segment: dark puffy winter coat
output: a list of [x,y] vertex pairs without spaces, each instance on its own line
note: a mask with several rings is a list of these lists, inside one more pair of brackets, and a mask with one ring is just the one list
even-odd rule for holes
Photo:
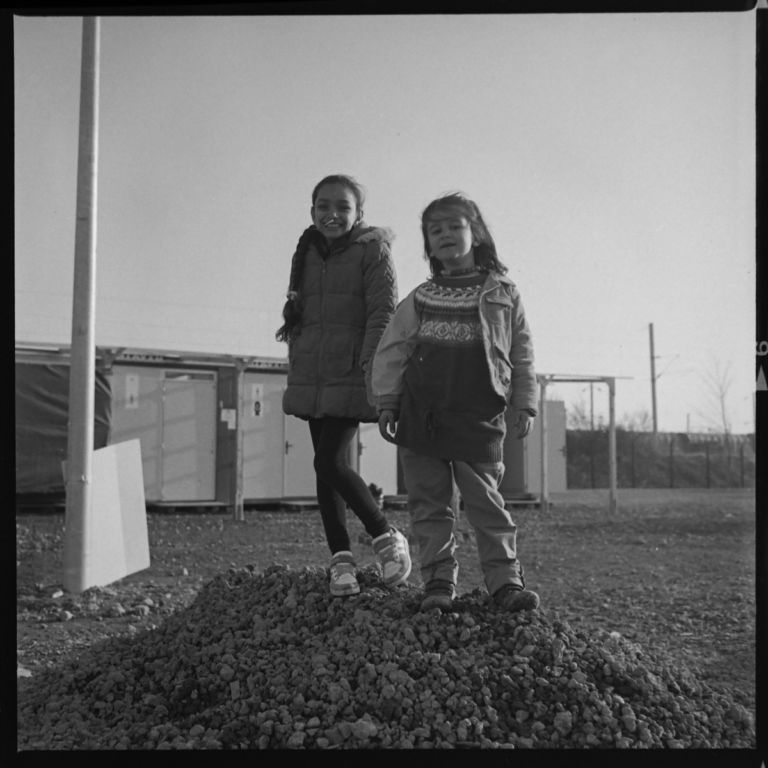
[[346,236],[328,246],[320,235],[312,239],[305,254],[299,293],[302,308],[300,326],[289,342],[289,369],[283,401],[283,412],[303,418],[343,417],[365,422],[377,421],[377,416],[370,387],[370,367],[378,342],[397,303],[396,277],[391,255],[392,231],[385,228],[369,227],[362,222]]

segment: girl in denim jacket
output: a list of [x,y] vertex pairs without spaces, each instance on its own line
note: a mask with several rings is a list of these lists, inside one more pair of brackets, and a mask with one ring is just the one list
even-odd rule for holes
[[432,201],[422,213],[422,235],[432,277],[417,287],[398,306],[379,342],[372,366],[372,384],[382,437],[398,445],[411,515],[412,531],[419,545],[421,574],[426,589],[421,608],[448,609],[456,593],[458,570],[454,532],[454,483],[462,497],[467,518],[475,530],[479,557],[487,589],[497,604],[510,611],[537,608],[539,596],[526,588],[516,549],[516,528],[497,489],[504,473],[503,446],[506,430],[505,412],[510,406],[516,412],[515,427],[518,439],[528,436],[537,412],[536,382],[531,335],[518,289],[505,274],[507,269],[498,259],[494,242],[476,204],[458,192]]

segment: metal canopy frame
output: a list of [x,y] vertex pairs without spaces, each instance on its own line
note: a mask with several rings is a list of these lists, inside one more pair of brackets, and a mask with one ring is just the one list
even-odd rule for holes
[[550,507],[548,485],[546,403],[546,389],[549,384],[556,383],[603,383],[608,386],[609,400],[609,511],[612,515],[617,509],[617,469],[616,446],[615,401],[616,380],[620,378],[628,379],[632,377],[603,376],[564,374],[536,374],[540,391],[540,415],[539,419],[541,438],[541,492],[540,507],[542,511],[547,512]]

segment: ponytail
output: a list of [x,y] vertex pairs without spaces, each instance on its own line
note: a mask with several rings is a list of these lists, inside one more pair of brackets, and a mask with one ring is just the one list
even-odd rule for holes
[[292,258],[287,298],[282,311],[284,323],[278,330],[275,337],[277,341],[289,342],[298,332],[302,314],[302,305],[300,291],[306,252],[316,229],[313,224],[305,230],[300,237],[294,254]]

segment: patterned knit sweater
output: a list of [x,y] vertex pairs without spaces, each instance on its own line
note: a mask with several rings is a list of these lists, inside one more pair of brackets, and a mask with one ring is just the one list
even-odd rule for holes
[[396,441],[416,452],[441,458],[472,462],[502,461],[505,430],[505,400],[493,390],[483,347],[479,311],[479,298],[485,274],[461,277],[435,277],[418,288],[415,295],[415,307],[420,320],[416,349],[406,368]]

